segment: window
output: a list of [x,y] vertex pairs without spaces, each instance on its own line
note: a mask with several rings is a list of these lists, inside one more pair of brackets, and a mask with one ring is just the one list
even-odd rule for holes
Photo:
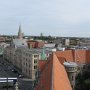
[[35,70],[35,65],[34,68]]
[[34,59],[35,58],[39,57],[39,55],[34,55]]
[[74,80],[74,77],[72,75],[72,80]]
[[70,86],[73,88],[73,85]]
[[27,62],[26,65],[27,67]]
[[37,66],[34,66],[34,69],[37,69]]
[[29,67],[30,69],[30,64]]
[[86,68],[84,64],[83,69],[85,69]]
[[37,59],[34,59],[34,63],[37,63]]
[[26,57],[26,61],[27,63],[27,59]]

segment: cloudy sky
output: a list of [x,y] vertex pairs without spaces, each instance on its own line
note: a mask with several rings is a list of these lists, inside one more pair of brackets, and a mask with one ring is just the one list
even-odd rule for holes
[[75,36],[86,37],[90,37],[90,0],[0,0],[0,34],[17,34],[19,25],[20,23],[22,27],[22,31],[26,34],[24,35],[40,35],[41,31],[44,35],[63,36]]

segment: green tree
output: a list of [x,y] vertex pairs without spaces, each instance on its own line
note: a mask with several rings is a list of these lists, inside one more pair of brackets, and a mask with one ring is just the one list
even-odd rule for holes
[[75,90],[90,90],[90,71],[88,69],[87,71],[83,71],[78,74],[76,78],[76,81]]

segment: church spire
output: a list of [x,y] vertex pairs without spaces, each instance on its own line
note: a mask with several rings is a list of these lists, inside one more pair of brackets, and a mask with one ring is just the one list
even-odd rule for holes
[[21,23],[19,26],[19,31],[21,34]]
[[46,48],[43,48],[41,54],[41,58],[42,60],[46,60],[45,49]]
[[20,39],[24,38],[23,37],[21,29],[21,23],[19,26],[18,37]]

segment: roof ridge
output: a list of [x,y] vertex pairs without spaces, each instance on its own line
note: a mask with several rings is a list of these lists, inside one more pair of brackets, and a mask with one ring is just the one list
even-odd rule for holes
[[[64,65],[60,61],[55,53],[53,53],[53,61],[52,62],[53,65],[52,66],[53,66],[53,71],[52,71],[52,80],[54,80],[52,81],[52,90],[73,90],[71,89],[70,81],[69,82],[68,76],[64,67]],[[65,82],[66,83],[66,86],[63,86]],[[61,84],[61,86],[59,84]],[[61,70],[63,70],[61,71]],[[68,88],[66,89],[66,88]],[[62,73],[61,73],[62,72]],[[65,81],[64,80],[65,80]]]

